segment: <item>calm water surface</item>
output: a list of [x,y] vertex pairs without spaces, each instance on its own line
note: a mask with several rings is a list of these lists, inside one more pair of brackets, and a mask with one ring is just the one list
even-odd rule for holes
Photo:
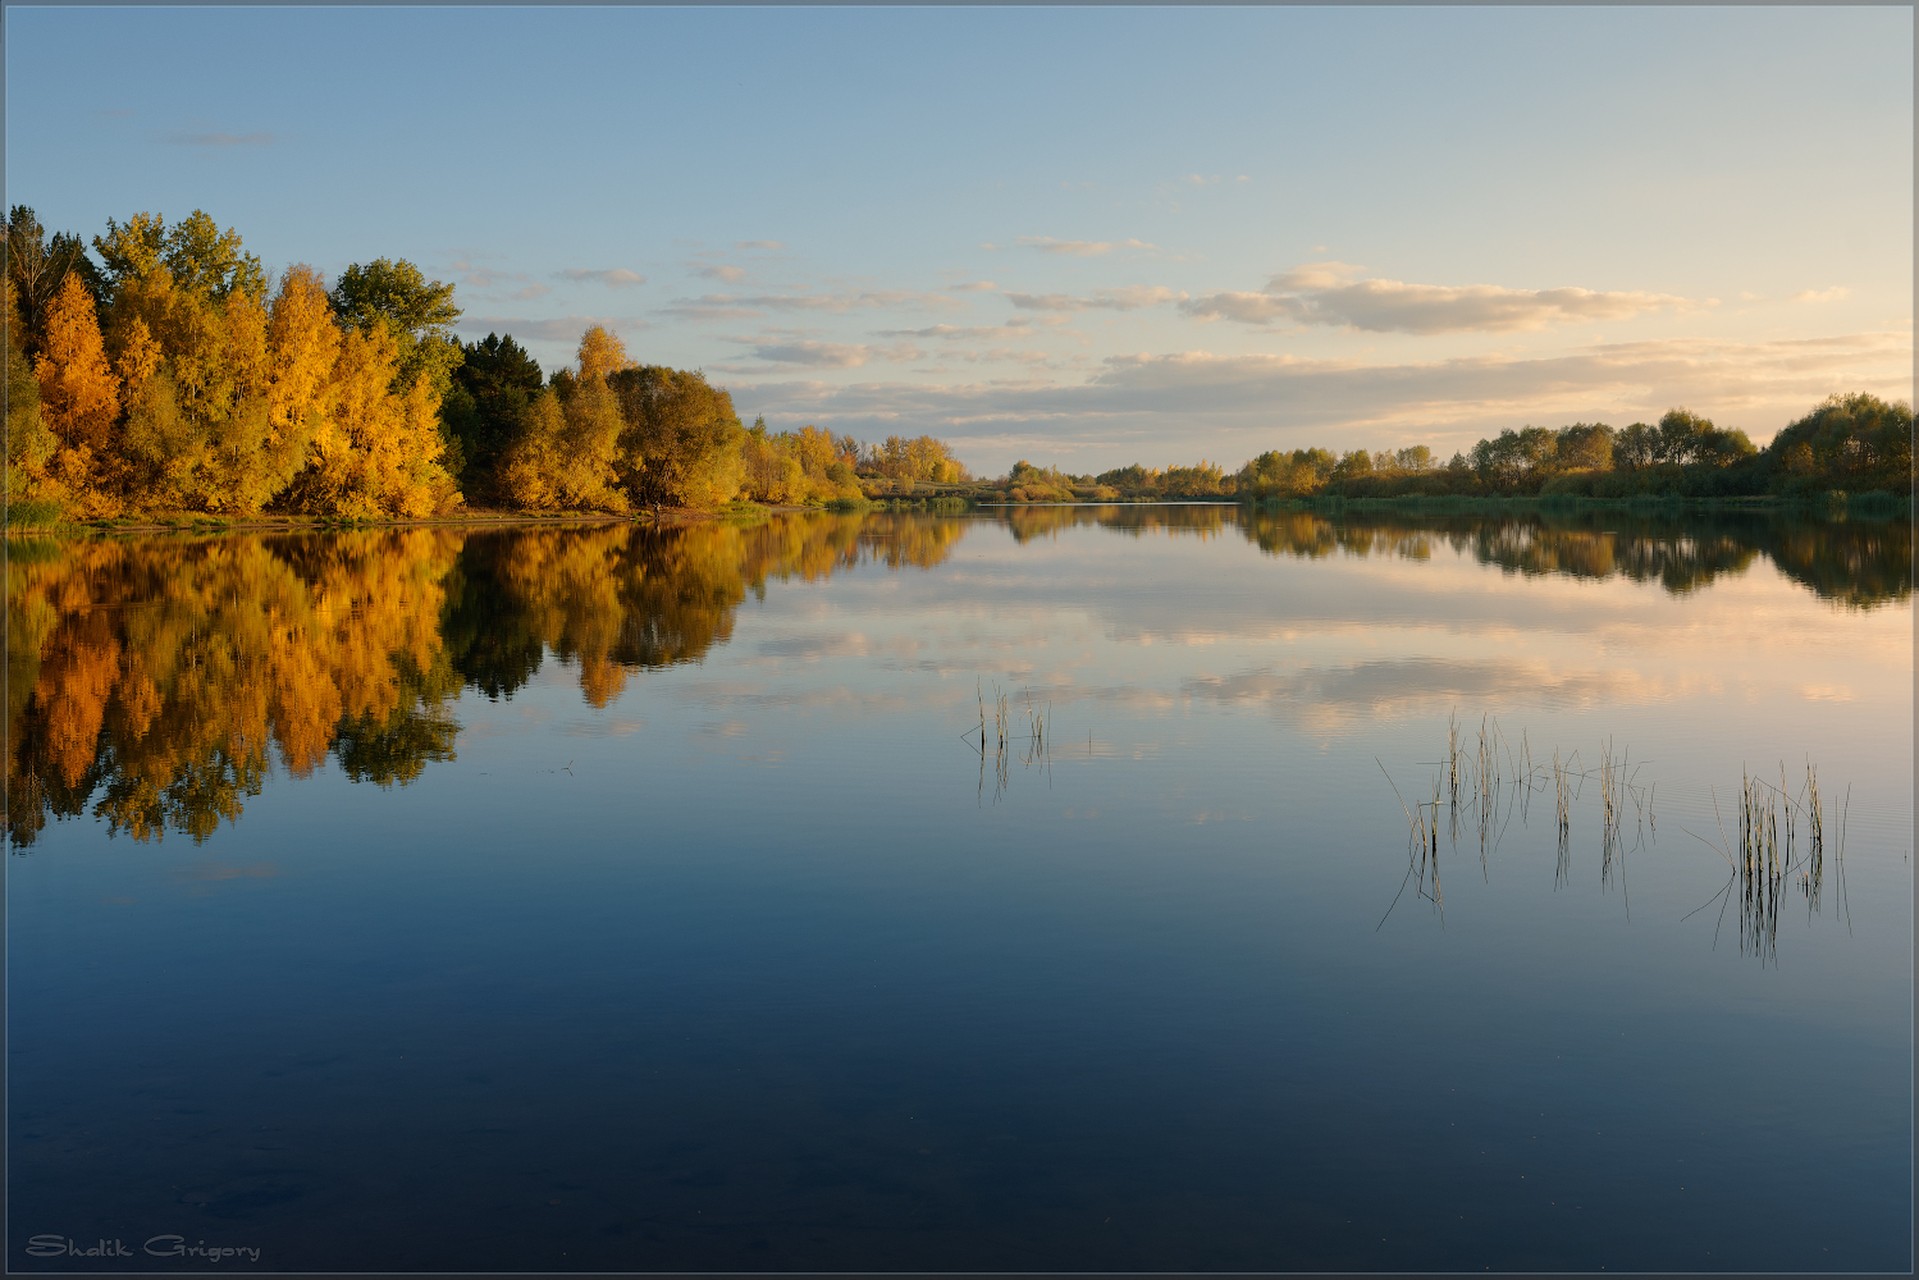
[[[1126,1269],[1910,1270],[1912,1230],[1912,641],[1909,525],[1341,520],[1192,508],[1033,509],[971,518],[810,517],[662,532],[624,528],[13,544],[8,589],[8,1267],[99,1270],[80,1250],[123,1242],[119,1270],[203,1269],[213,1248],[221,1270]],[[1746,780],[1775,824],[1778,860],[1743,875],[1739,809]]]

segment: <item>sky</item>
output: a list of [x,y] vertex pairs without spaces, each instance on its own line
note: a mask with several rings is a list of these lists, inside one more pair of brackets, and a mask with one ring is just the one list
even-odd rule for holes
[[1508,427],[1650,420],[1679,405],[1763,441],[1834,392],[1913,399],[1913,11],[1911,7],[1168,8],[32,7],[6,7],[6,203],[31,205],[50,229],[94,235],[140,211],[176,220],[203,208],[274,270],[403,258],[456,287],[463,338],[511,333],[550,371],[571,362],[588,325],[612,328],[636,361],[700,369],[776,432],[811,423],[867,440],[932,433],[980,475],[1001,475],[1019,457],[1075,473],[1212,460],[1230,469],[1268,449],[1431,447],[1443,457]]

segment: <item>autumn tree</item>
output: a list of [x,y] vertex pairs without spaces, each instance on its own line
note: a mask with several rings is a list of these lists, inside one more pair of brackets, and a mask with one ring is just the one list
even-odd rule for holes
[[158,215],[139,213],[124,224],[113,220],[93,244],[103,260],[108,300],[105,323],[108,345],[129,386],[126,399],[129,496],[135,501],[243,514],[260,510],[284,483],[289,467],[270,465],[268,313],[265,278],[257,258],[245,252],[237,231],[222,229],[203,211],[171,227]]
[[118,382],[109,367],[93,301],[76,274],[69,274],[47,308],[43,347],[35,366],[44,420],[61,442],[68,447],[84,445],[99,451],[107,446],[119,408]]
[[168,506],[184,505],[198,459],[197,435],[179,408],[179,397],[173,374],[165,367],[163,351],[144,320],[136,316],[125,325],[115,368],[122,381],[122,399],[125,415],[122,434],[129,495],[141,501]]
[[3,229],[6,272],[14,308],[8,312],[8,324],[19,326],[12,336],[29,359],[40,354],[47,309],[70,273],[78,273],[98,302],[93,269],[85,255],[85,244],[79,236],[58,232],[50,238],[32,209],[24,205],[13,206]]
[[619,401],[608,380],[633,366],[618,338],[605,328],[593,325],[583,335],[578,352],[578,374],[557,381],[564,423],[554,479],[562,506],[624,512],[631,506],[620,486],[621,477],[639,469]]
[[59,495],[85,514],[112,514],[119,508],[111,495],[113,467],[118,463],[116,429],[120,406],[119,382],[109,365],[92,298],[76,273],[69,272],[47,308],[42,351],[34,363],[42,421],[57,442],[50,469]]
[[341,274],[330,295],[338,320],[349,328],[365,331],[384,326],[390,333],[397,349],[396,388],[403,389],[424,378],[438,397],[444,394],[463,353],[451,330],[461,313],[453,299],[454,285],[430,280],[410,261],[379,258],[370,263],[349,265]]
[[770,435],[762,416],[747,430],[742,442],[742,492],[750,500],[774,504],[787,504],[805,501],[806,477],[796,450],[783,448],[780,438]]
[[362,517],[393,515],[420,517],[441,513],[460,504],[457,484],[441,464],[443,447],[438,418],[439,398],[423,378],[398,391],[394,390],[401,345],[389,327],[377,325],[344,333],[308,447],[307,464],[290,488],[285,502],[295,510]]
[[240,235],[233,228],[222,229],[206,212],[197,209],[187,218],[169,228],[160,214],[138,213],[123,224],[109,218],[107,232],[92,242],[104,265],[104,279],[110,294],[117,295],[129,281],[164,270],[178,290],[220,302],[237,293],[261,297],[266,293],[266,278],[258,258],[243,251]]
[[265,389],[266,429],[254,469],[255,496],[266,494],[268,499],[284,490],[307,462],[311,442],[326,420],[329,387],[337,365],[342,339],[319,273],[303,265],[286,270],[268,309],[266,336],[268,372]]
[[630,501],[621,483],[623,473],[638,466],[623,440],[630,433],[617,397],[608,384],[608,375],[632,366],[616,336],[596,325],[584,333],[579,349],[579,369],[557,371],[547,387],[531,395],[512,440],[502,450],[498,467],[497,494],[510,505],[529,510],[594,509],[618,512],[629,510]]
[[1619,430],[1614,439],[1613,456],[1615,466],[1622,469],[1634,470],[1653,465],[1657,450],[1657,437],[1655,429],[1644,422],[1635,422]]
[[624,474],[629,494],[640,503],[710,509],[733,499],[741,488],[743,430],[727,391],[712,387],[701,373],[644,366],[617,371],[608,378],[627,428],[620,450],[624,458],[641,460],[641,466]]
[[24,325],[19,321],[14,282],[9,275],[5,282],[6,439],[7,449],[6,501],[10,506],[24,499],[41,497],[47,480],[47,466],[57,446],[57,440],[46,427],[40,407],[39,386],[31,361],[19,344]]
[[498,490],[503,500],[515,508],[532,511],[557,510],[562,504],[563,481],[559,475],[567,460],[565,450],[566,420],[557,390],[549,385],[532,398],[516,438],[504,449],[499,468]]
[[1612,469],[1614,448],[1614,430],[1604,423],[1576,423],[1559,429],[1556,436],[1556,453],[1559,469],[1570,471],[1585,470],[1602,472]]
[[1219,496],[1228,491],[1234,481],[1223,474],[1222,467],[1202,459],[1196,466],[1170,466],[1161,475],[1161,491],[1167,498],[1188,499]]
[[1904,401],[1886,401],[1868,393],[1833,395],[1808,414],[1781,430],[1768,446],[1767,454],[1789,491],[1816,488],[1909,493],[1912,482],[1913,409]]
[[1237,475],[1237,492],[1244,497],[1271,497],[1280,498],[1308,496],[1322,489],[1332,475],[1338,461],[1330,451],[1322,448],[1295,449],[1289,453],[1269,451],[1248,462]]

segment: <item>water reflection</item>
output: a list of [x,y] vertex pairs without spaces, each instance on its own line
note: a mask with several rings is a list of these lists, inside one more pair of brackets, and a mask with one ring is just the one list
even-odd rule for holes
[[[1442,828],[1454,854],[1476,827],[1479,871],[1489,880],[1489,855],[1498,849],[1516,815],[1522,829],[1529,825],[1531,797],[1553,795],[1556,841],[1555,894],[1571,882],[1573,810],[1588,786],[1596,788],[1600,887],[1603,892],[1618,886],[1627,921],[1632,917],[1626,882],[1627,855],[1649,850],[1658,843],[1657,782],[1643,779],[1643,767],[1609,739],[1599,744],[1594,767],[1582,766],[1580,751],[1554,747],[1549,761],[1535,756],[1527,733],[1515,742],[1490,715],[1480,720],[1475,742],[1454,717],[1448,724],[1447,741],[1426,787],[1406,793],[1388,772],[1385,776],[1407,824],[1407,867],[1376,929],[1383,928],[1410,891],[1443,921],[1445,904],[1440,861]],[[1780,910],[1793,885],[1810,918],[1821,914],[1828,874],[1828,836],[1837,828],[1831,868],[1840,899],[1838,914],[1850,932],[1850,908],[1845,891],[1844,807],[1822,796],[1817,768],[1809,762],[1796,789],[1782,767],[1777,784],[1747,774],[1738,787],[1734,834],[1721,827],[1714,838],[1695,832],[1685,833],[1726,861],[1728,879],[1707,901],[1684,915],[1687,920],[1717,906],[1713,943],[1716,947],[1728,910],[1736,907],[1738,950],[1776,966]]]
[[449,756],[455,727],[442,706],[460,682],[448,663],[438,623],[459,537],[445,532],[417,530],[294,539],[257,537],[64,544],[58,554],[26,557],[11,564],[8,600],[9,719],[7,821],[12,843],[29,844],[50,816],[78,816],[98,791],[92,811],[115,831],[145,839],[171,828],[202,839],[262,789],[272,746],[291,775],[307,775],[334,749],[352,776],[385,784],[412,779],[427,760]]
[[415,780],[429,763],[453,759],[460,727],[452,707],[463,688],[506,699],[533,679],[549,652],[575,672],[587,703],[607,708],[639,673],[697,660],[732,636],[737,607],[778,580],[816,581],[863,563],[925,570],[941,565],[970,530],[1001,527],[1021,544],[1085,526],[1124,534],[1215,537],[1233,526],[1268,555],[1320,559],[1338,554],[1428,560],[1443,549],[1514,574],[1630,579],[1682,594],[1746,570],[1762,555],[1823,598],[1862,609],[1911,595],[1910,524],[1821,524],[1755,517],[1626,520],[1616,515],[1415,518],[1242,512],[1226,505],[1007,508],[972,520],[897,514],[782,516],[758,524],[472,531],[421,529],[350,533],[11,544],[7,601],[8,843],[29,846],[49,819],[91,814],[138,840],[177,830],[202,840],[260,792],[273,764],[299,778],[331,757],[350,779],[389,786]]
[[1910,521],[1830,523],[1777,515],[1712,513],[1658,516],[1586,511],[1500,517],[1350,514],[1331,519],[1303,511],[1240,515],[1243,533],[1269,555],[1322,560],[1337,553],[1428,560],[1440,544],[1506,571],[1527,576],[1562,575],[1593,580],[1622,576],[1639,583],[1656,583],[1674,596],[1692,593],[1722,577],[1743,574],[1761,554],[1820,597],[1858,608],[1909,598],[1913,584]]
[[386,786],[413,781],[429,762],[452,760],[459,726],[450,706],[463,685],[500,699],[525,686],[548,651],[578,671],[582,695],[597,708],[617,699],[632,673],[697,660],[730,637],[737,605],[775,578],[815,579],[870,559],[893,568],[930,568],[943,560],[966,526],[897,516],[845,516],[662,530],[626,526],[468,533],[441,529],[293,536],[256,535],[19,545],[12,559],[8,593],[8,839],[14,847],[30,845],[49,819],[93,815],[138,840],[178,831],[203,840],[261,790],[275,754],[288,775],[305,777],[331,755],[350,779]]
[[1160,533],[1211,537],[1233,526],[1268,555],[1321,560],[1339,554],[1427,561],[1442,546],[1486,564],[1527,576],[1561,575],[1594,580],[1620,576],[1683,596],[1726,576],[1744,573],[1762,555],[1820,597],[1864,608],[1909,597],[1913,586],[1911,521],[1832,522],[1779,513],[1700,512],[1645,514],[1617,511],[1544,511],[1513,515],[1349,512],[1328,516],[1306,511],[1250,512],[1228,504],[1142,505],[1012,506],[990,510],[988,518],[1007,528],[1019,543],[1052,537],[1073,528],[1097,527],[1132,536]]
[[1204,537],[1220,533],[1240,515],[1238,509],[1228,504],[1018,505],[988,509],[990,518],[1007,528],[1019,543],[1055,536],[1066,530],[1081,527],[1098,527],[1134,536],[1157,532],[1195,534]]

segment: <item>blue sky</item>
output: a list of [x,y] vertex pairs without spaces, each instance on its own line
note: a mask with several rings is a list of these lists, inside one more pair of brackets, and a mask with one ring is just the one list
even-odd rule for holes
[[1913,380],[1913,11],[1909,8],[411,8],[7,8],[6,201],[32,205],[50,227],[96,234],[110,217],[206,210],[273,268],[402,257],[457,285],[466,337],[510,331],[550,369],[568,362],[586,325],[606,323],[642,361],[701,368],[777,430],[812,422],[867,438],[927,432],[946,438],[978,473],[999,474],[1018,456],[1076,471],[1210,459],[1232,467],[1266,448],[1430,445],[1443,454],[1507,426],[1646,419],[1679,404],[1763,439],[1830,393],[1857,389],[1910,399]]

